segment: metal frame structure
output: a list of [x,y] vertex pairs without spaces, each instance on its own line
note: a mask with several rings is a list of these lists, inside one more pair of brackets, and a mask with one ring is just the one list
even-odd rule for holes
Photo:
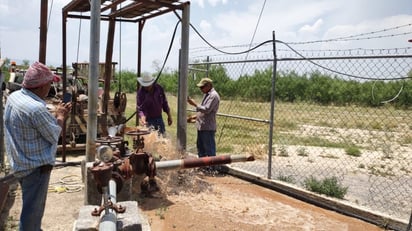
[[[190,1],[174,0],[93,0],[89,1],[81,0],[73,0],[62,9],[62,45],[63,51],[62,64],[63,92],[66,92],[67,66],[67,28],[66,26],[68,18],[86,19],[91,19],[91,38],[95,34],[99,35],[100,26],[96,29],[92,28],[94,24],[100,24],[100,20],[108,21],[108,30],[105,60],[104,88],[103,103],[102,107],[103,113],[101,120],[103,122],[102,129],[107,128],[107,114],[112,68],[112,62],[115,27],[115,22],[129,22],[138,24],[138,34],[137,38],[138,42],[137,59],[137,76],[141,75],[142,38],[143,28],[146,20],[171,12],[178,10],[182,10],[182,32],[181,49],[179,59],[179,94],[177,133],[177,145],[179,150],[183,151],[186,147],[186,106],[187,90],[189,35]],[[88,132],[86,148],[86,161],[93,161],[95,154],[95,145],[94,141],[97,137],[88,137],[97,135]],[[89,80],[93,80],[93,61],[90,59],[90,65]],[[97,95],[93,95],[95,91],[93,88],[89,93],[89,100],[97,99]],[[93,126],[93,122],[89,123],[86,129],[97,130],[97,127]],[[65,154],[65,141],[62,142],[63,162]],[[62,132],[64,138],[66,134],[65,127]],[[98,41],[99,36],[95,36],[94,41]],[[93,107],[88,110],[90,114],[94,109]],[[91,50],[91,54],[98,53]],[[97,103],[89,104],[90,105],[97,105]],[[91,47],[93,46],[91,41]]]

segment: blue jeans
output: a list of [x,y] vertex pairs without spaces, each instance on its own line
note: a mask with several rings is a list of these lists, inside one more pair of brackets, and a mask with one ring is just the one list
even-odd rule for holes
[[23,202],[22,211],[20,217],[19,231],[37,231],[41,230],[41,223],[45,208],[49,183],[51,172],[51,167],[48,171],[43,168],[36,168],[32,173],[27,176],[23,177],[19,179],[22,191],[22,198]]
[[157,131],[161,134],[164,134],[165,132],[165,125],[162,117],[159,117],[155,118],[147,118],[147,122],[149,126],[153,126],[155,128],[153,129],[159,130]]
[[197,134],[197,143],[198,157],[212,156],[216,156],[216,150],[215,135],[215,131],[198,131]]

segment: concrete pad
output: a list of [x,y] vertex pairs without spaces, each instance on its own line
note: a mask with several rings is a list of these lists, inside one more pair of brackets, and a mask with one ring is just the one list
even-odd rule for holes
[[[123,213],[117,213],[117,230],[122,231],[150,231],[150,226],[148,221],[139,209],[136,201],[124,201],[116,203],[116,204],[126,208],[126,211]],[[97,208],[98,210],[98,206],[92,205],[84,205],[80,210],[78,218],[74,224],[73,231],[98,231],[99,227],[100,217],[91,215],[92,211]]]

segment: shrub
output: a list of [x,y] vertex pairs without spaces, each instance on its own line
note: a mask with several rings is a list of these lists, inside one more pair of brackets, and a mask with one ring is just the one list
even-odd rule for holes
[[337,179],[336,177],[326,178],[321,181],[318,180],[314,177],[312,176],[304,180],[304,185],[307,190],[318,193],[337,198],[342,199],[343,199],[345,195],[347,192],[348,187],[344,187],[339,184]]
[[345,149],[346,154],[352,156],[358,157],[361,156],[361,151],[356,147],[349,147]]

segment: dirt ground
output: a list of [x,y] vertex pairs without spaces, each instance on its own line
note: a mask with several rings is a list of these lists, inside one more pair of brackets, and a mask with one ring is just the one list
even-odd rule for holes
[[[346,230],[384,230],[371,224],[305,203],[276,192],[227,175],[217,174],[206,174],[196,169],[188,169],[172,171],[158,171],[158,182],[162,190],[151,197],[140,197],[138,204],[142,212],[149,222],[151,229],[155,231],[184,230],[217,230],[221,231],[228,230]],[[79,209],[84,205],[84,189],[81,180],[81,166],[69,166],[53,169],[52,174],[46,208],[42,226],[43,230],[47,231],[72,230],[74,223],[78,216]],[[3,217],[7,217],[6,221],[1,221],[7,225],[5,230],[17,230],[18,221],[21,207],[21,193],[18,188],[10,194],[3,213]]]

